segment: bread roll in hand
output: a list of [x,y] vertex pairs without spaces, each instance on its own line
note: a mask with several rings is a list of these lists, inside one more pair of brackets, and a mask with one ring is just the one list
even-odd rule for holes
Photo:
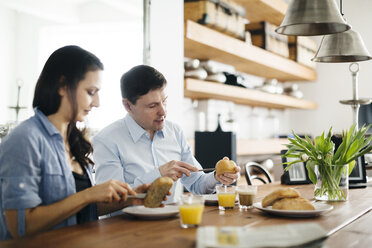
[[216,171],[216,175],[221,175],[225,173],[229,173],[234,174],[236,173],[235,169],[237,166],[233,160],[229,160],[229,158],[225,157],[224,158],[218,161],[215,167]]
[[144,199],[144,206],[148,208],[155,208],[160,207],[165,196],[167,195],[173,184],[173,180],[171,178],[167,177],[159,177],[152,183]]

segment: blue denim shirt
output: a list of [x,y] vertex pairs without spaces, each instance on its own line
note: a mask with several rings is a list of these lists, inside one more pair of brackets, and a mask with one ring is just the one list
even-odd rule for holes
[[[74,178],[66,157],[62,137],[56,128],[41,111],[35,109],[35,115],[17,126],[0,144],[0,240],[9,239],[11,236],[8,230],[5,217],[4,210],[9,209],[18,209],[18,231],[19,235],[23,235],[25,231],[25,209],[32,208],[41,205],[48,205],[64,199],[72,194],[76,193]],[[76,224],[76,216],[74,215],[53,227],[52,229],[63,227]]]
[[[93,142],[94,150],[93,155],[96,166],[96,180],[98,184],[111,179],[127,182],[132,188],[145,183],[150,183],[160,176],[159,166],[173,160],[183,161],[201,169],[202,167],[194,157],[183,133],[179,126],[169,121],[165,122],[164,128],[160,131],[155,132],[153,140],[150,140],[149,134],[139,125],[135,121],[128,113],[125,118],[117,121],[105,128],[93,138]],[[203,172],[194,172],[188,177],[184,175],[179,181],[191,192],[197,194],[202,194],[213,193],[215,187],[218,182],[215,178],[213,172],[206,174]],[[171,190],[172,194],[166,203],[175,202],[174,195],[176,184],[175,182]]]

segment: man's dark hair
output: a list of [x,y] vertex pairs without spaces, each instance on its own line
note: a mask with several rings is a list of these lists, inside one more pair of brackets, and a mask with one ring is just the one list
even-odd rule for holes
[[136,104],[136,101],[142,96],[146,94],[150,91],[162,88],[167,82],[164,76],[158,71],[154,68],[150,66],[144,65],[139,65],[134,67],[127,72],[123,74],[120,81],[121,85],[121,91],[122,97],[128,99],[132,104]]

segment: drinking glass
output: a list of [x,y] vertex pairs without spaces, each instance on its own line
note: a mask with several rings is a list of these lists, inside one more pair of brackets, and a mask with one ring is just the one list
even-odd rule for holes
[[236,193],[236,186],[228,185],[217,185],[216,187],[216,191],[218,198],[218,202],[219,208],[220,210],[224,210],[233,209],[235,205]]
[[237,187],[237,191],[239,200],[239,209],[242,210],[247,210],[248,208],[252,208],[257,194],[257,186],[251,185],[240,185]]
[[196,227],[201,223],[204,207],[204,197],[200,195],[182,195],[179,202],[180,222],[182,228],[185,228]]

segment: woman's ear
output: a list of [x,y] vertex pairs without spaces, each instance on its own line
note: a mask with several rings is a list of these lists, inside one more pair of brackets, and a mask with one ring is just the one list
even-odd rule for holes
[[59,80],[59,85],[65,85],[63,86],[61,86],[58,90],[59,95],[62,97],[67,95],[67,89],[66,85],[63,84],[65,83],[63,83],[65,80],[65,76],[61,76]]
[[59,88],[58,91],[59,95],[62,97],[66,96],[67,94],[67,89],[66,88],[68,87],[65,86],[63,86]]

